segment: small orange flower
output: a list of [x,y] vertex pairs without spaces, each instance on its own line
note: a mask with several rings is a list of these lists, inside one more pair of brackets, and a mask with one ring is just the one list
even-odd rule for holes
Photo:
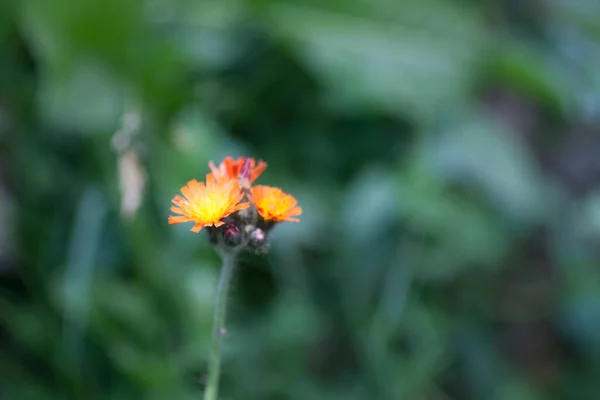
[[249,203],[240,203],[244,195],[240,188],[239,183],[233,179],[217,179],[211,174],[207,174],[206,179],[206,183],[193,180],[190,181],[180,190],[184,197],[177,195],[171,200],[175,206],[171,206],[171,211],[181,215],[173,216],[169,216],[168,220],[169,224],[178,224],[188,222],[194,222],[195,224],[190,231],[198,233],[203,227],[213,226],[218,227],[224,224],[222,219],[235,212],[249,207]]
[[286,221],[295,222],[299,222],[298,218],[292,218],[300,215],[302,211],[301,207],[297,206],[297,201],[292,195],[284,193],[281,189],[274,187],[258,185],[251,188],[251,194],[248,196],[264,220],[278,222]]
[[240,157],[236,160],[231,157],[226,157],[217,168],[213,162],[214,161],[209,162],[209,167],[212,173],[216,178],[235,179],[239,180],[243,189],[248,189],[253,182],[258,178],[267,167],[267,163],[259,159],[257,166],[256,160],[252,158]]

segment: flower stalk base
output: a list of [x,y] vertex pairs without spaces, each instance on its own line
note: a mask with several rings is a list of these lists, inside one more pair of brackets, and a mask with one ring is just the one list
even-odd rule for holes
[[223,261],[218,284],[216,300],[215,304],[213,326],[211,350],[208,369],[208,375],[207,384],[204,395],[204,400],[217,400],[220,371],[221,356],[220,352],[222,340],[227,333],[225,326],[228,294],[232,275],[235,267],[236,257],[234,253],[228,253],[224,252],[221,255]]

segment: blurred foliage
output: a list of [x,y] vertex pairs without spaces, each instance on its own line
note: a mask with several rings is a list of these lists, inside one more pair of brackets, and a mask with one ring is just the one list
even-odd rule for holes
[[600,388],[600,80],[600,2],[587,0],[476,1],[468,0],[302,0],[54,0],[9,1],[0,4],[0,397],[10,399],[201,399],[219,259],[203,236],[188,232],[189,227],[166,225],[170,199],[188,179],[204,177],[208,161],[239,154],[265,159],[270,165],[260,182],[279,186],[297,197],[304,210],[300,224],[283,224],[274,230],[272,253],[264,257],[244,256],[234,278],[221,388],[222,399],[490,399],[494,400],[597,399]]

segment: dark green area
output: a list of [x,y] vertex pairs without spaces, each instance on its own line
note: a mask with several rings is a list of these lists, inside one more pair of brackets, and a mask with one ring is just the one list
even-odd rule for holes
[[[242,400],[550,399],[593,400],[600,398],[600,22],[600,2],[587,0],[492,1],[444,0],[261,0],[26,0],[2,2],[0,15],[0,399],[201,399],[205,373],[219,260],[203,234],[189,233],[190,226],[168,226],[170,200],[189,179],[203,179],[209,161],[243,155],[263,159],[270,165],[258,183],[277,186],[297,197],[304,211],[299,224],[283,223],[272,232],[269,256],[243,256],[234,278],[222,368],[221,399]],[[122,210],[124,198],[134,200],[131,213]]]

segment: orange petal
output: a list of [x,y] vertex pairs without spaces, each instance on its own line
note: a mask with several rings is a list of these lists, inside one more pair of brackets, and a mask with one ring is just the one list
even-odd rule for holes
[[215,227],[219,227],[225,224],[223,221],[218,221],[213,224]]
[[237,211],[245,209],[246,209],[251,205],[247,202],[243,203],[240,203],[238,204],[233,208],[234,212]]
[[251,180],[253,182],[263,173],[267,166],[267,165],[268,164],[261,160],[259,160],[258,165],[254,168],[253,168]]
[[214,190],[215,186],[215,175],[211,174],[207,174],[206,177],[206,184],[207,190],[212,191]]
[[211,170],[212,174],[216,175],[220,175],[221,171],[216,167],[213,161],[210,161],[208,165],[210,170]]
[[286,204],[287,208],[290,209],[294,208],[297,204],[297,200],[294,198],[287,198],[282,202],[286,202],[289,204]]
[[171,224],[178,224],[188,222],[190,221],[187,217],[183,216],[169,216],[168,219],[168,223]]
[[233,204],[236,204],[241,202],[244,196],[244,193],[240,192],[232,201]]
[[233,179],[237,178],[236,167],[236,161],[231,157],[229,156],[224,158],[220,165],[220,170],[221,168],[222,173],[226,178]]
[[200,232],[203,227],[203,224],[199,223],[197,223],[190,229],[191,231],[196,233]]
[[302,208],[298,206],[291,209],[286,212],[286,215],[290,216],[294,216],[301,215],[302,211]]
[[191,188],[191,182],[193,181],[191,181],[187,183],[187,185],[181,188],[181,191],[184,196],[188,201],[192,199],[194,196],[194,195]]
[[188,201],[182,197],[178,195],[177,195],[172,199],[172,203],[173,203],[178,206],[182,206],[188,204]]
[[173,206],[171,206],[170,210],[175,213],[178,214],[185,214],[185,213],[181,208]]
[[205,191],[206,187],[204,182],[199,182],[195,179],[189,182],[188,181],[188,186],[191,192],[194,197],[202,195]]

